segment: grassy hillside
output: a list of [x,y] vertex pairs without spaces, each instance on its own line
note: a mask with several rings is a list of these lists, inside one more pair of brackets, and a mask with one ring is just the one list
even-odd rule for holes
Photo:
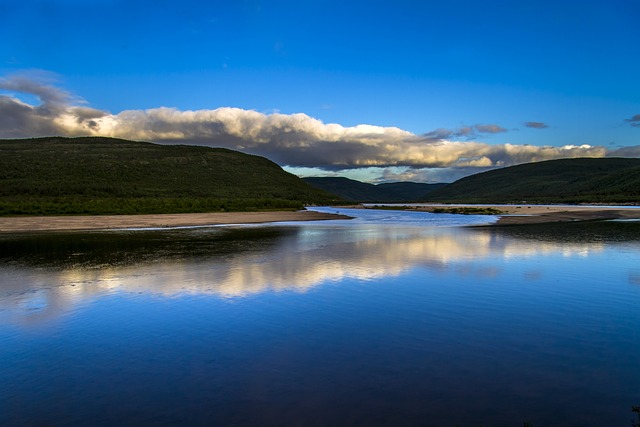
[[565,159],[526,164],[494,170],[463,178],[429,194],[424,200],[433,201],[471,203],[518,203],[522,202],[535,203],[640,203],[640,158],[581,158],[579,159]]
[[388,202],[386,203],[418,201],[422,199],[430,192],[447,184],[431,184],[408,182],[401,182],[380,184],[376,185],[340,177],[310,177],[303,179],[310,184],[315,187],[337,195],[346,200],[353,202]]
[[182,145],[164,145],[107,138],[74,138],[49,137],[33,139],[13,140],[0,140],[0,215],[37,214],[113,214],[217,211],[302,208],[304,204],[327,204],[336,197],[312,187],[297,177],[284,171],[276,164],[266,159],[225,149]]

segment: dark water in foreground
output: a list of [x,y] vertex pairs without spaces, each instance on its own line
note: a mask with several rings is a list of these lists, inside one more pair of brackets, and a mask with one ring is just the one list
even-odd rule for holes
[[603,223],[580,225],[470,229],[456,226],[486,218],[368,210],[357,220],[248,227],[0,236],[0,425],[210,425],[309,426],[347,425],[520,426],[526,421],[535,426],[631,426],[631,405],[640,405],[640,223]]

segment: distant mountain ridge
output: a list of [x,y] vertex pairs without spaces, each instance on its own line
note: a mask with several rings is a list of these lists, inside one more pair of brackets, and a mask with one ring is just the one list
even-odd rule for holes
[[383,202],[387,203],[406,202],[414,202],[422,200],[431,192],[446,185],[445,183],[428,184],[424,183],[404,182],[385,183],[376,185],[342,177],[308,177],[302,179],[314,187],[336,195],[348,201],[355,202]]
[[577,158],[553,160],[519,165],[497,169],[465,177],[428,194],[424,200],[435,202],[484,203],[609,203],[640,203],[640,158]]
[[165,145],[99,137],[82,137],[76,138],[47,137],[31,139],[0,140],[0,215],[95,214],[121,214],[199,212],[254,210],[300,209],[306,204],[328,204],[334,202],[339,198],[311,186],[268,159],[222,148],[182,145]]

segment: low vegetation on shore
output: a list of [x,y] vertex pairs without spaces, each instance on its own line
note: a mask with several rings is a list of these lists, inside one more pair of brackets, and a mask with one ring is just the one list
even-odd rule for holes
[[462,214],[465,215],[499,215],[503,213],[501,210],[489,207],[444,207],[442,208],[435,208],[430,212],[435,213]]
[[0,141],[0,215],[134,214],[279,210],[297,210],[309,204],[329,204],[338,201],[338,197],[312,187],[296,176],[286,172],[278,165],[264,158],[225,149],[182,145],[164,145],[108,138],[90,137],[75,138],[47,137],[43,138]]
[[374,205],[369,207],[370,209],[385,210],[398,210],[402,211],[407,210],[418,210],[433,213],[461,214],[464,215],[499,215],[503,213],[501,210],[490,207],[450,207],[446,206],[440,207],[428,207],[422,206],[420,207],[408,205]]

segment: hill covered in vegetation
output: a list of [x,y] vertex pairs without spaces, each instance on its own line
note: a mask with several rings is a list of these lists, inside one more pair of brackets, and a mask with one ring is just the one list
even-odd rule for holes
[[493,170],[463,178],[428,194],[424,201],[471,203],[564,203],[640,203],[640,158],[578,158],[576,159],[564,159],[525,164]]
[[181,145],[165,145],[97,137],[66,138],[60,137],[47,137],[35,139],[0,140],[0,215],[110,214],[166,213],[298,209],[307,204],[326,204],[336,201],[336,197],[309,185],[295,175],[285,172],[276,164],[264,158],[245,154],[226,149]]
[[308,183],[317,188],[339,196],[345,200],[353,202],[385,202],[389,203],[418,201],[424,199],[428,193],[446,185],[445,183],[432,184],[409,182],[384,183],[375,185],[341,177],[309,177],[303,179]]

